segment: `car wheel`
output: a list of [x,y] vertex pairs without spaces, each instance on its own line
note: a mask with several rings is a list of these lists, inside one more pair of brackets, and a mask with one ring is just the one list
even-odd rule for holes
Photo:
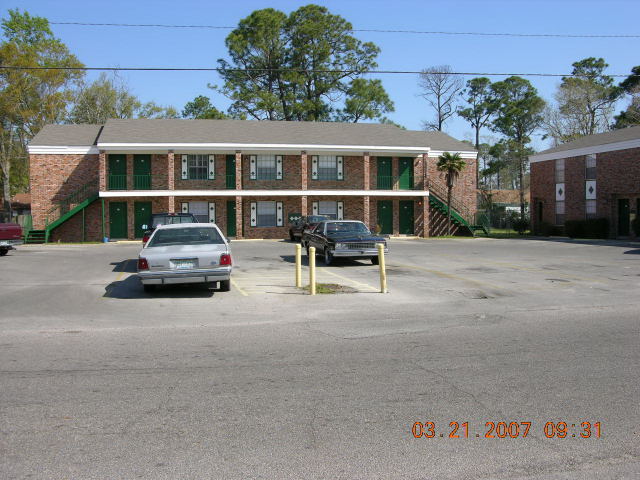
[[220,287],[220,291],[225,292],[226,292],[230,291],[231,287],[231,281],[229,280],[224,280],[219,282]]
[[292,231],[290,229],[289,233],[290,241],[293,242],[295,241],[295,237]]
[[3,256],[7,254],[8,253],[8,249],[6,248],[1,248],[0,251],[0,256]]
[[330,249],[325,249],[324,252],[324,264],[328,266],[332,264],[334,260],[334,258],[333,254]]
[[378,256],[374,256],[376,257],[371,257],[371,262],[373,265],[377,265],[379,264],[379,260]]
[[144,284],[143,287],[144,291],[148,293],[154,292],[156,289],[156,285],[148,284]]

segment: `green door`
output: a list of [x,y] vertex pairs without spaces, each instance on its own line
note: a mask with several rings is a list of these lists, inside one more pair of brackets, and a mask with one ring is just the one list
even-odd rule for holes
[[404,200],[399,202],[399,234],[412,235],[414,234],[414,201],[411,200],[405,201]]
[[236,189],[236,164],[235,155],[226,155],[226,189]]
[[142,226],[151,224],[152,202],[140,202],[136,201],[134,204],[134,218],[135,238],[142,238],[144,234],[145,230]]
[[122,154],[108,154],[108,190],[127,190],[127,181],[126,176],[127,172],[126,161],[126,155]]
[[128,229],[127,206],[127,202],[109,202],[109,232],[110,238],[118,239],[128,237]]
[[227,237],[236,237],[236,206],[235,201],[227,201]]
[[393,204],[391,200],[379,200],[377,203],[377,224],[380,229],[380,234],[393,234]]
[[134,190],[151,190],[151,155],[134,155],[133,159],[134,167]]
[[399,189],[405,190],[409,190],[413,188],[414,179],[413,176],[413,158],[399,158]]
[[618,236],[628,236],[630,232],[630,210],[629,199],[618,199]]
[[392,167],[392,157],[377,157],[377,189],[391,190],[393,188]]

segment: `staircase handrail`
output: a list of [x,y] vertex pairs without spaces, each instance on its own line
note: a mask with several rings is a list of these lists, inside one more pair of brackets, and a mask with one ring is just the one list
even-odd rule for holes
[[[470,209],[456,198],[452,196],[451,199],[451,208],[457,212],[470,225],[474,223],[474,217]],[[447,187],[432,178],[428,179],[429,190],[434,192],[436,196],[446,204],[447,196]]]
[[75,190],[62,200],[56,202],[56,204],[46,212],[46,226],[47,226],[59,219],[70,210],[71,205],[76,205],[81,203],[91,197],[97,195],[99,190],[98,179],[94,179]]

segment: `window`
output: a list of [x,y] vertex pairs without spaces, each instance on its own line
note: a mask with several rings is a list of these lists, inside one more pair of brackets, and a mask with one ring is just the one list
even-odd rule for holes
[[199,223],[209,223],[208,202],[201,202],[197,201],[195,202],[189,202],[189,212],[195,216]]
[[257,227],[276,227],[276,202],[270,201],[262,201],[257,203]]
[[338,180],[338,173],[337,158],[334,156],[318,156],[318,180]]
[[325,216],[333,220],[337,219],[337,202],[333,201],[318,201],[318,215]]
[[173,229],[157,230],[146,247],[156,247],[176,245],[191,245],[214,244],[223,244],[224,242],[217,228],[213,227],[189,227],[185,228],[177,228]]
[[565,202],[563,201],[556,201],[556,225],[564,225],[565,217]]
[[257,180],[276,180],[276,157],[273,155],[256,155],[257,169]]
[[585,208],[586,212],[585,211],[587,220],[588,219],[592,218],[596,218],[596,200],[586,200]]
[[586,155],[585,166],[585,180],[596,180],[596,154]]
[[193,180],[206,180],[208,177],[208,163],[209,155],[192,154],[187,156],[187,178]]
[[563,159],[559,159],[555,161],[555,183],[564,183],[565,181],[565,160]]

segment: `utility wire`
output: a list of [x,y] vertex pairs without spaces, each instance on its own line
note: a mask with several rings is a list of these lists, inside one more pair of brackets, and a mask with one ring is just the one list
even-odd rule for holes
[[[297,69],[257,69],[216,68],[196,67],[72,67],[50,66],[26,66],[0,65],[0,70],[72,70],[95,71],[187,71],[236,72],[258,73],[269,72],[322,73],[320,74],[335,73],[358,74],[410,74],[412,75],[424,73],[421,71],[399,70],[351,70],[333,69],[319,70]],[[509,76],[552,77],[572,77],[581,75],[550,73],[500,73],[478,72],[429,72],[429,73],[454,75],[463,76]],[[632,74],[611,74],[607,76],[624,78],[639,76]]]
[[[349,29],[353,32],[392,33],[415,34],[440,35],[475,36],[496,36],[519,37],[550,38],[640,38],[640,34],[565,34],[545,33],[481,32],[432,31],[388,29]],[[92,26],[125,27],[177,28],[205,29],[224,30],[231,30],[237,28],[229,26],[199,25],[150,24],[103,23],[69,22],[49,22],[50,24],[57,25]]]

